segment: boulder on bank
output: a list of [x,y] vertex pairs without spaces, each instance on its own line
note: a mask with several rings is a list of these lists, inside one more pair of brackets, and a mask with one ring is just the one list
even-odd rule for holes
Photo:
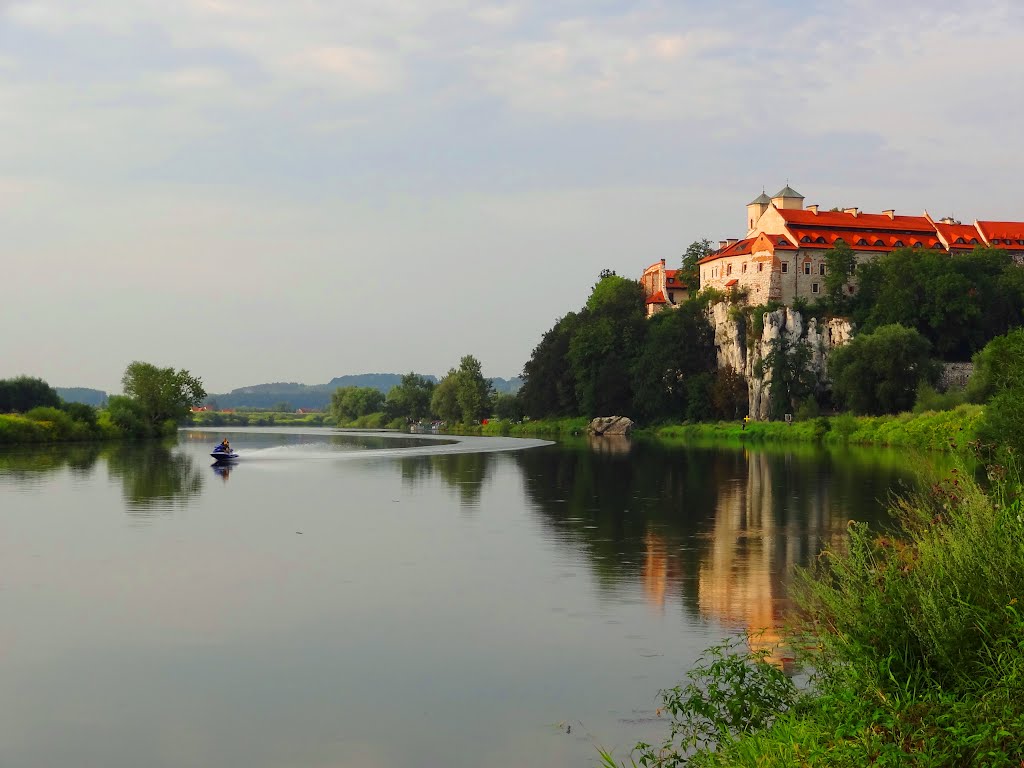
[[600,417],[593,419],[589,426],[589,432],[594,435],[599,436],[611,436],[615,435],[624,436],[628,436],[632,431],[634,427],[634,423],[628,417],[616,416],[609,417]]

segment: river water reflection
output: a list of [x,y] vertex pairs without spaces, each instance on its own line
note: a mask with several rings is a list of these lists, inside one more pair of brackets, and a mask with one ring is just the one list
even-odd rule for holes
[[678,681],[703,648],[737,629],[774,629],[786,607],[791,570],[843,535],[850,518],[882,523],[888,494],[913,486],[915,474],[902,456],[882,452],[682,448],[612,441],[550,445],[480,438],[424,441],[417,437],[267,429],[228,432],[244,459],[234,468],[211,467],[207,453],[220,434],[182,431],[176,443],[0,450],[0,718],[0,766],[101,768],[420,766],[594,766],[594,741],[623,753],[635,740],[658,738],[657,689]]

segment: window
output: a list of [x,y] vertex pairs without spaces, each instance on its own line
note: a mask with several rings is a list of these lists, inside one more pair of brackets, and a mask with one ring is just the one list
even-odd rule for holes
[[896,240],[894,244],[894,247],[904,247],[904,243],[900,240]]
[[876,239],[873,244],[876,247],[884,247],[884,242],[880,239]]
[[788,263],[786,262],[782,262],[781,265],[781,272],[784,273],[788,273]]
[[819,275],[824,276],[826,273],[826,266],[824,263],[820,263],[819,266]]
[[778,245],[787,245],[789,241],[784,238],[780,238],[777,242]]
[[865,238],[859,238],[856,242],[857,245],[862,246],[867,246],[868,244]]
[[919,241],[913,243],[913,247],[916,248],[920,248],[924,245]]
[[732,264],[728,264],[726,268],[726,275],[731,275],[732,273]]
[[811,238],[806,235],[801,238],[800,242],[804,243],[808,243],[811,242]]
[[746,273],[747,271],[747,264],[745,263],[744,262],[741,266],[741,271],[742,273]]
[[970,240],[970,244],[974,245],[978,245],[979,243],[980,242],[976,239],[978,238],[973,238]]
[[818,236],[815,240],[814,242],[823,244],[827,242],[823,236]]
[[670,284],[674,283],[675,279],[674,277],[668,277],[666,281]]
[[805,261],[803,267],[804,265],[804,274],[806,275],[810,275],[811,273],[811,265],[809,261]]
[[966,242],[964,238],[962,237],[958,237],[955,241],[956,244],[965,244]]
[[814,282],[816,283],[812,283],[812,293],[814,294],[818,294],[819,292],[819,283]]
[[763,270],[763,263],[758,263],[758,272],[762,272]]

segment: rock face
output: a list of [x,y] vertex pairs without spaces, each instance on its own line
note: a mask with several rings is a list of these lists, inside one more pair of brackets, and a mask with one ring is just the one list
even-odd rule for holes
[[940,372],[937,388],[940,392],[945,392],[952,388],[957,389],[963,389],[967,385],[974,368],[973,363],[969,362],[947,362],[942,364],[942,368]]
[[632,431],[634,427],[633,421],[626,417],[618,416],[612,416],[610,417],[600,417],[593,419],[589,426],[589,430],[592,435],[599,436],[628,436]]
[[774,341],[784,334],[788,343],[807,343],[811,353],[811,368],[823,383],[828,381],[827,363],[831,350],[848,342],[854,333],[850,321],[839,318],[831,318],[821,323],[813,317],[806,324],[800,312],[787,307],[763,314],[763,331],[759,339],[750,338],[751,329],[746,328],[746,319],[741,313],[733,312],[727,302],[719,302],[708,309],[708,317],[713,328],[718,368],[731,368],[744,376],[748,385],[748,407],[751,418],[762,420],[768,418],[771,381],[771,371],[766,371],[764,377],[754,375],[764,358],[770,353]]

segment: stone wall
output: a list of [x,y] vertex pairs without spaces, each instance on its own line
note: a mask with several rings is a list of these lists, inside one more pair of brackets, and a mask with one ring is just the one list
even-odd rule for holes
[[763,332],[760,339],[748,341],[745,317],[731,311],[728,302],[720,302],[709,308],[708,313],[713,329],[719,368],[732,368],[743,375],[748,385],[748,407],[751,418],[761,420],[768,418],[771,380],[770,370],[761,379],[754,374],[761,362],[771,351],[773,341],[785,334],[789,342],[804,341],[811,349],[811,366],[822,382],[828,382],[828,360],[831,350],[849,341],[853,333],[852,324],[846,319],[832,318],[820,323],[813,317],[806,324],[801,313],[787,306],[763,315]]
[[945,392],[952,388],[957,389],[963,389],[966,385],[974,369],[973,363],[967,362],[948,362],[942,364],[937,385],[937,390],[941,392]]

